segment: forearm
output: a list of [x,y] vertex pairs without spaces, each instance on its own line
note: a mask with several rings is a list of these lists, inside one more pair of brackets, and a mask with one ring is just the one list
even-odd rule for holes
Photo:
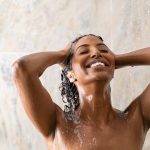
[[35,53],[24,56],[20,58],[14,62],[13,66],[15,66],[15,68],[20,68],[20,70],[22,70],[26,73],[40,76],[48,66],[49,66],[59,63],[64,60],[65,56],[63,52],[63,49],[62,51],[58,51],[44,52]]
[[120,68],[126,66],[130,66],[145,65],[150,65],[150,47],[142,49],[141,49],[131,52],[124,54],[122,54],[116,55],[115,61],[116,65],[116,68]]
[[42,134],[46,138],[51,137],[56,125],[55,120],[56,122],[56,106],[51,97],[48,91],[44,87],[41,82],[39,78],[39,77],[44,71],[48,66],[62,62],[64,59],[64,52],[62,51],[59,51],[55,52],[47,52],[33,53],[29,55],[24,56],[14,62],[12,67],[13,71],[13,76],[12,76],[18,91],[24,108],[28,116],[36,127],[37,127]]

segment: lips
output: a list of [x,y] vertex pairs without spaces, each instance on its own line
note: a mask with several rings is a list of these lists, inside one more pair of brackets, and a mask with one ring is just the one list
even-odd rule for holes
[[87,68],[90,68],[97,65],[105,66],[109,66],[109,64],[106,60],[102,59],[93,59],[89,61],[86,65]]

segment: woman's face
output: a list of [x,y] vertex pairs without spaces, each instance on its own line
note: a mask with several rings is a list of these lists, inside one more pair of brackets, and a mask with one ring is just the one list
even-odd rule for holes
[[99,38],[92,36],[86,36],[82,38],[76,43],[76,44],[74,48],[74,53],[72,59],[72,72],[77,80],[78,83],[81,84],[87,84],[91,82],[98,81],[107,81],[107,82],[111,80],[113,76],[115,67],[115,56],[109,49]]

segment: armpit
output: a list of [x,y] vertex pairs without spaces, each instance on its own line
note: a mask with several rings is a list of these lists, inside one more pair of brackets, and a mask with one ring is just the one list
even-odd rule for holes
[[150,84],[149,84],[140,96],[141,105],[142,113],[143,117],[145,121],[145,123],[148,127],[149,129],[150,125]]

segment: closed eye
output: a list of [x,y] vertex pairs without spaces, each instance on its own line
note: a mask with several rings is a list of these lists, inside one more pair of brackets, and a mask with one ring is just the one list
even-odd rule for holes
[[105,49],[100,49],[100,52],[105,53],[107,53],[109,51]]
[[82,54],[80,55],[88,53],[88,50],[84,50],[86,51],[82,51],[78,54]]

